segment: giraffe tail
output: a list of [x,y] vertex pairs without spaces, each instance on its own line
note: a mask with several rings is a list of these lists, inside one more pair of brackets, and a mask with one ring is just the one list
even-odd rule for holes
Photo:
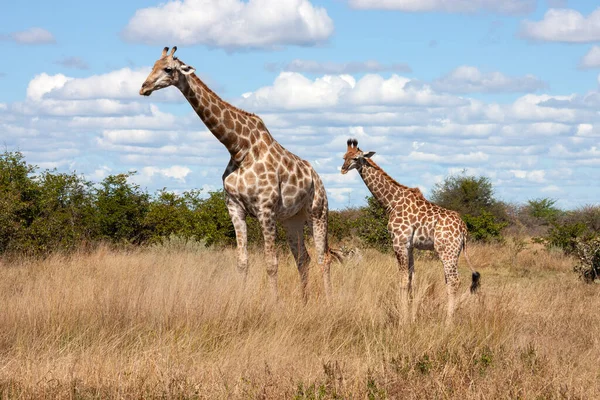
[[472,280],[470,288],[470,293],[475,294],[479,288],[481,284],[480,279],[481,278],[480,273],[475,270],[474,269],[470,261],[467,253],[466,238],[466,236],[463,240],[463,253],[467,262],[468,265],[472,273]]

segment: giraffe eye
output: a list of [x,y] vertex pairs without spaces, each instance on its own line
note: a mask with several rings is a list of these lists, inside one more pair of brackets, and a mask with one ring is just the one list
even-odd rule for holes
[[170,74],[173,70],[172,68],[168,67],[164,68],[164,70],[165,72]]

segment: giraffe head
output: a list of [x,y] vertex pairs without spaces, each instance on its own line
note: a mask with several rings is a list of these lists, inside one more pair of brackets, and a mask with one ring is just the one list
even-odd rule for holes
[[367,163],[366,159],[372,157],[376,152],[371,152],[365,153],[358,148],[358,140],[350,138],[347,142],[347,151],[344,156],[344,163],[341,169],[341,173],[344,174],[353,169],[360,169],[363,165]]
[[148,96],[154,91],[173,85],[175,85],[186,75],[192,74],[195,70],[193,67],[187,65],[177,58],[173,56],[178,47],[174,46],[169,54],[167,54],[169,49],[167,46],[163,49],[161,57],[155,63],[152,70],[142,86],[139,93],[141,95]]

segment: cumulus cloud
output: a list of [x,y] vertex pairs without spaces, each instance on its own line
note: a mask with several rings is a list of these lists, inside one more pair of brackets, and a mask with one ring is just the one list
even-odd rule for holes
[[471,66],[460,66],[444,76],[435,80],[431,83],[431,87],[438,91],[454,93],[467,93],[482,92],[486,93],[499,92],[534,92],[547,87],[547,84],[531,74],[519,77],[511,77],[499,72],[482,72],[477,67]]
[[57,64],[67,68],[79,69],[80,70],[85,70],[89,69],[89,65],[82,58],[73,56],[69,56],[71,57],[64,57],[54,62]]
[[525,180],[533,182],[540,183],[545,182],[545,170],[510,170],[509,172],[513,174],[516,178]]
[[501,1],[493,0],[455,0],[451,1],[445,0],[349,0],[349,5],[354,8],[365,9],[376,9],[395,10],[407,12],[435,12],[458,13],[471,13],[483,11],[511,15],[529,13],[535,9],[536,0],[505,0]]
[[600,46],[594,45],[583,57],[579,63],[579,67],[583,69],[597,68],[600,67]]
[[432,162],[442,164],[469,164],[487,161],[489,159],[489,155],[482,152],[473,152],[466,154],[451,154],[445,155],[412,151],[408,156],[411,160],[425,162]]
[[56,40],[52,33],[42,28],[38,27],[34,27],[21,31],[12,32],[7,35],[0,35],[0,39],[13,41],[19,44],[31,45],[46,44],[52,44],[56,43]]
[[467,101],[460,98],[437,93],[426,85],[413,86],[409,84],[411,80],[394,74],[390,78],[386,79],[377,74],[368,74],[357,81],[350,75],[328,75],[312,80],[299,73],[289,72],[282,72],[276,79],[272,86],[263,87],[254,92],[246,93],[240,103],[255,110],[282,109],[292,110],[313,109],[327,107],[331,108],[340,105],[362,106],[377,105],[403,105],[420,107],[427,106],[435,107],[465,105]]
[[578,11],[571,9],[549,9],[545,14],[542,20],[538,21],[532,21],[526,20],[521,23],[520,34],[522,38],[539,41],[561,42],[574,43],[586,43],[600,41],[600,8],[598,8],[586,17]]
[[352,74],[363,73],[386,72],[412,72],[412,69],[406,63],[397,63],[384,65],[376,61],[354,62],[339,63],[337,62],[320,62],[312,60],[306,60],[296,59],[284,65],[270,64],[266,66],[268,70],[274,71],[279,69],[292,72],[320,74]]
[[201,44],[229,49],[248,48],[275,48],[280,46],[293,45],[311,46],[326,41],[334,31],[333,22],[323,7],[313,6],[309,0],[251,0],[247,1],[233,0],[207,1],[203,0],[184,0],[168,2],[157,6],[137,10],[121,34],[126,41],[164,46],[166,42],[181,45]]

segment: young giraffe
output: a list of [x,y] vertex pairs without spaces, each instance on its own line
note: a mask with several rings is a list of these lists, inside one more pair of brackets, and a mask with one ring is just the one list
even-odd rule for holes
[[[392,237],[394,250],[401,274],[401,287],[408,290],[406,295],[410,296],[414,271],[413,248],[436,251],[443,264],[448,296],[447,316],[450,321],[455,307],[455,297],[460,283],[457,269],[458,259],[462,248],[469,264],[466,251],[467,228],[457,212],[445,209],[426,200],[418,188],[409,188],[398,183],[380,168],[371,158],[376,152],[365,153],[359,149],[357,139],[349,139],[341,173],[346,174],[349,170],[356,169],[371,192],[381,205],[385,207],[389,214],[388,229]],[[472,269],[471,293],[475,293],[479,285],[480,274]]]
[[301,280],[303,299],[307,299],[308,270],[310,259],[304,243],[303,230],[305,223],[312,225],[318,263],[321,267],[327,300],[331,297],[330,269],[331,253],[327,243],[328,219],[328,201],[324,187],[319,177],[310,164],[285,149],[273,138],[263,122],[258,116],[235,107],[223,100],[205,85],[194,73],[195,69],[173,56],[176,46],[169,54],[166,46],[140,90],[140,95],[149,96],[152,92],[172,85],[178,88],[210,131],[229,151],[231,158],[222,177],[228,210],[235,229],[237,245],[237,266],[245,280],[248,268],[246,216],[251,215],[257,217],[263,232],[268,274],[273,297],[277,299],[277,279],[278,263],[275,249],[276,221],[280,221],[286,229],[287,239],[295,259]]

